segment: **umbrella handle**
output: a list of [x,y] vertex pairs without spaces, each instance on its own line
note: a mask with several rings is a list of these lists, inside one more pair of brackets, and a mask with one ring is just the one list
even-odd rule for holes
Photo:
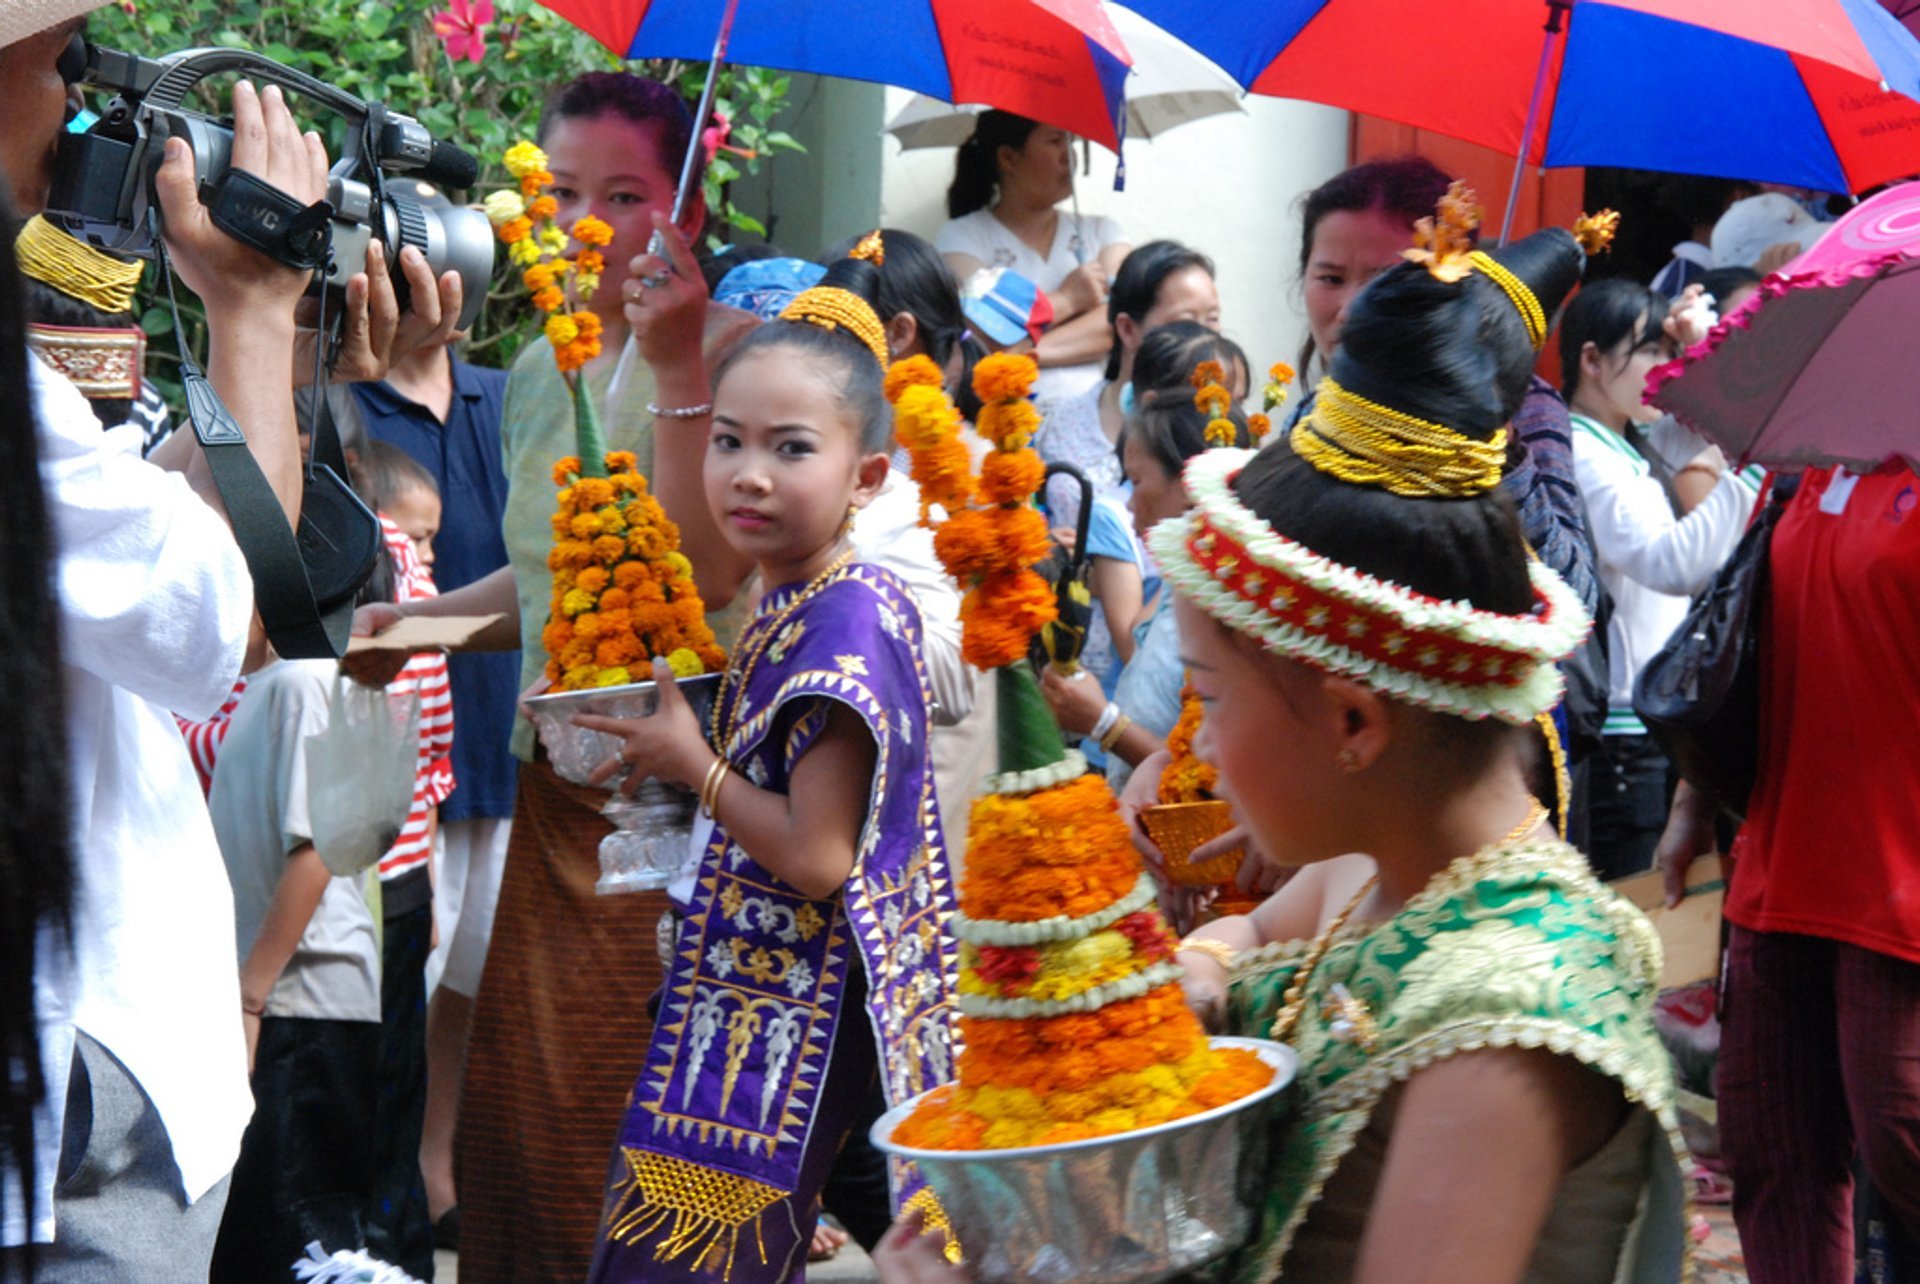
[[1044,473],[1041,494],[1045,494],[1047,484],[1057,475],[1064,475],[1078,483],[1081,491],[1081,500],[1076,527],[1076,539],[1074,553],[1068,563],[1069,571],[1076,572],[1089,561],[1087,546],[1090,531],[1091,513],[1095,498],[1094,487],[1087,475],[1077,466],[1063,462],[1055,462],[1047,465]]

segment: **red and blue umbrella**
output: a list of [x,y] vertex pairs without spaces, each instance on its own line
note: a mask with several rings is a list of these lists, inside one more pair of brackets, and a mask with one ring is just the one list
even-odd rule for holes
[[1876,0],[1458,0],[1444,5],[1402,0],[1129,0],[1134,9],[1212,58],[1252,92],[1343,107],[1480,144],[1544,166],[1605,165],[1769,181],[1852,193],[1920,171],[1920,43]]
[[985,104],[1038,120],[1118,150],[1123,135],[1129,58],[1098,0],[738,0],[738,20],[729,18],[730,0],[541,0],[622,57],[697,59],[709,57],[718,33],[732,23],[730,62],[890,84],[954,103]]

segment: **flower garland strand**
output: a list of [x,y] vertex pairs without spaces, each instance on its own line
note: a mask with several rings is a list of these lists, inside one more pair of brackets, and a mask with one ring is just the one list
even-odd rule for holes
[[1194,741],[1204,716],[1201,701],[1193,686],[1189,683],[1183,688],[1180,716],[1165,740],[1171,757],[1161,773],[1158,785],[1158,801],[1163,804],[1189,803],[1214,800],[1213,790],[1218,780],[1217,768],[1196,758]]
[[558,202],[544,190],[555,182],[543,150],[523,140],[509,147],[501,159],[519,186],[489,194],[483,206],[528,289],[574,407],[577,454],[558,460],[552,473],[558,492],[548,564],[554,578],[549,618],[542,631],[547,677],[557,692],[652,681],[651,660],[664,657],[677,678],[721,669],[725,658],[710,629],[689,561],[679,550],[679,531],[647,488],[632,452],[606,452],[593,397],[580,370],[601,352],[602,322],[586,305],[600,285],[613,228],[589,215],[564,230],[557,224]]
[[1234,446],[1238,432],[1230,417],[1231,395],[1225,385],[1226,373],[1222,363],[1210,360],[1200,362],[1190,377],[1190,382],[1195,389],[1194,402],[1197,409],[1209,418],[1204,431],[1205,441],[1211,447]]
[[[963,658],[980,669],[998,668],[1023,658],[1033,635],[1058,614],[1053,588],[1032,568],[1051,551],[1045,519],[1031,502],[1045,475],[1045,465],[1029,444],[1040,419],[1028,397],[1038,369],[1030,357],[994,354],[976,365],[973,384],[983,403],[978,429],[994,445],[976,479],[958,431],[961,421],[944,391],[938,368],[923,356],[896,363],[887,377],[887,393],[894,402],[897,436],[911,456],[911,474],[922,491],[922,524],[934,530],[935,553],[954,580],[969,587],[961,607]],[[933,508],[941,508],[943,520],[934,519]]]

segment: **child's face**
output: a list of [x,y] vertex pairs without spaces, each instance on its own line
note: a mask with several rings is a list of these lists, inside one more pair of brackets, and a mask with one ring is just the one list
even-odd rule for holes
[[440,526],[442,507],[439,495],[424,487],[414,485],[393,496],[383,508],[387,517],[409,537],[422,564],[430,568],[434,561],[432,542]]
[[792,348],[776,346],[749,353],[733,366],[715,392],[711,436],[703,471],[708,508],[726,541],[758,564],[769,588],[810,576],[809,566],[833,550],[850,505],[864,506],[884,482],[887,464],[885,455],[861,453],[857,426],[830,379],[831,365]]

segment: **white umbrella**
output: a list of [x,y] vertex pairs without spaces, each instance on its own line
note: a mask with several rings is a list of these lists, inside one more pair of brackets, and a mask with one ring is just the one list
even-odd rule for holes
[[[1174,36],[1125,7],[1110,3],[1106,8],[1133,61],[1125,89],[1127,104],[1127,138],[1150,139],[1177,126],[1210,116],[1244,111],[1242,90],[1226,72]],[[972,134],[975,116],[991,104],[953,105],[925,95],[916,95],[885,129],[899,139],[903,149],[959,146]]]

